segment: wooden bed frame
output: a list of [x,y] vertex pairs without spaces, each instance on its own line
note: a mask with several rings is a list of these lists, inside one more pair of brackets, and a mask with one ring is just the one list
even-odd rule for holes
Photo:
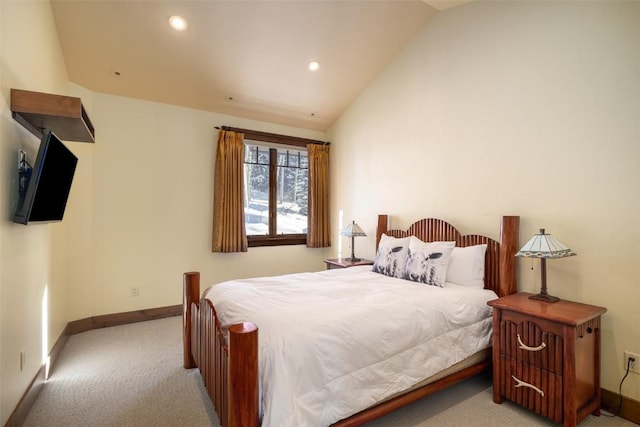
[[[209,396],[223,427],[250,427],[259,425],[258,327],[250,322],[232,325],[224,335],[211,300],[201,297],[199,272],[186,272],[184,276],[183,320],[184,368],[188,369],[198,367]],[[444,221],[436,219],[421,219],[405,230],[388,229],[388,215],[379,215],[376,242],[376,247],[382,234],[398,237],[414,235],[424,241],[456,241],[456,246],[464,247],[479,244],[487,244],[485,264],[485,288],[492,289],[500,296],[516,293],[516,261],[515,254],[518,249],[519,216],[503,216],[501,222],[500,242],[478,235],[463,235],[451,225]],[[429,384],[388,400],[334,424],[341,427],[356,426],[381,416],[467,378],[491,368],[491,357]]]

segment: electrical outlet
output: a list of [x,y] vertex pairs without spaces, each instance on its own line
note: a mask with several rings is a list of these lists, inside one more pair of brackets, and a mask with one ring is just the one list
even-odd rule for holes
[[[629,371],[631,372],[640,373],[640,355],[625,350],[624,355],[624,364],[623,369],[626,370],[628,365],[629,367]],[[630,357],[634,359],[634,361],[629,362]]]
[[138,297],[139,295],[139,287],[137,286],[135,286],[130,288],[130,296],[133,297]]
[[22,372],[26,365],[26,349],[22,349],[20,353],[20,372],[21,370]]

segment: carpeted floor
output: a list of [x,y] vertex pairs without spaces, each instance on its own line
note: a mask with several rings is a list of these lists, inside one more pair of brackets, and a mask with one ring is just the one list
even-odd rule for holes
[[[79,426],[134,426],[174,427],[219,426],[219,421],[206,395],[197,370],[182,369],[182,325],[180,316],[96,330],[71,336],[60,356],[58,364],[26,419],[25,426]],[[407,407],[367,424],[368,427],[465,426],[550,426],[554,424],[508,402],[498,405],[492,402],[491,375],[480,375],[421,400]],[[589,416],[580,427],[631,427],[636,425],[620,418],[598,417]]]

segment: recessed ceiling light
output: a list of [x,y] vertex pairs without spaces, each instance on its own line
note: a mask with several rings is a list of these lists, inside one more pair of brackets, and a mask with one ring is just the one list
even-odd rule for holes
[[180,31],[185,30],[187,27],[187,23],[185,19],[180,16],[174,15],[169,18],[169,23],[174,30]]
[[310,61],[308,65],[309,70],[314,71],[318,70],[320,65],[321,64],[317,61]]

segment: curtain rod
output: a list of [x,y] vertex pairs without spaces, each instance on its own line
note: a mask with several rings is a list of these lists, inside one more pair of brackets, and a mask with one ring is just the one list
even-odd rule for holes
[[243,133],[247,139],[254,140],[287,144],[289,145],[304,146],[308,144],[330,145],[330,141],[323,141],[304,138],[289,136],[245,129],[237,128],[226,126],[215,126],[215,129]]

